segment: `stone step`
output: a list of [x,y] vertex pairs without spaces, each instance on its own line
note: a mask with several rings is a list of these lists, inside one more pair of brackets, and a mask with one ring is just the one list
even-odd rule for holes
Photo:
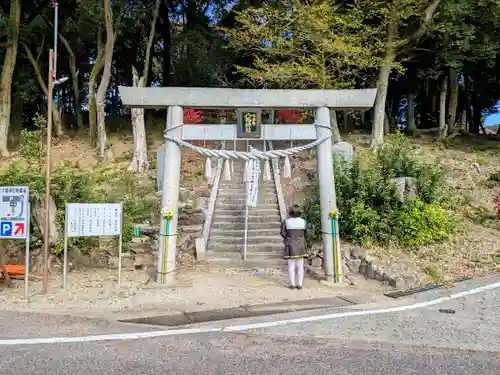
[[208,262],[212,263],[213,262],[240,262],[244,259],[243,258],[242,254],[235,252],[219,252],[215,253],[210,251],[211,250],[207,250],[207,258]]
[[[225,198],[218,198],[216,202],[216,206],[217,204],[224,205],[245,205],[246,203],[246,198],[239,198],[229,197]],[[264,198],[260,199],[260,196],[257,202],[259,204],[273,204],[277,205],[278,204],[278,200],[276,196],[272,197],[274,198]]]
[[[240,189],[244,189],[246,185],[246,183],[237,184],[231,183],[230,184],[225,182],[223,184],[222,180],[219,184],[219,191],[222,190],[226,190],[231,191]],[[261,183],[259,183],[259,190],[271,190],[275,191],[275,185],[274,181],[270,182],[265,181],[267,182]]]
[[273,269],[279,272],[286,272],[287,266],[286,260],[277,258],[269,259],[256,259],[243,261],[243,259],[214,258],[208,257],[208,267],[213,269],[220,268],[229,269],[234,268],[241,272],[251,272],[260,269]]
[[[207,251],[215,253],[226,252],[243,253],[244,249],[244,243],[231,244],[214,242],[209,239]],[[256,253],[256,252],[261,253],[279,251],[283,252],[283,244],[263,243],[260,244],[252,244],[247,245],[247,253],[251,252]]]
[[[217,201],[236,200],[240,200],[244,202],[246,201],[247,197],[248,196],[244,193],[240,193],[236,194],[219,194],[217,197]],[[277,195],[274,193],[260,193],[259,192],[257,200],[273,201],[277,200]]]
[[[244,238],[244,229],[238,229],[234,230],[234,229],[230,230],[221,228],[213,228],[210,233],[210,237],[217,236],[225,236],[231,238],[235,238],[233,237],[240,238],[238,237]],[[275,229],[260,229],[248,230],[247,233],[248,237],[263,236],[280,236],[280,232],[279,228]]]
[[262,259],[284,259],[284,252],[282,249],[281,251],[265,252],[248,252],[247,250],[247,254],[246,256],[247,260]]
[[[273,215],[257,216],[248,216],[248,222],[255,223],[263,223],[276,224],[280,225],[280,218],[278,214]],[[235,223],[245,222],[245,215],[222,215],[215,212],[214,218],[214,222],[218,222]]]
[[[217,194],[217,196],[224,195],[246,195],[246,190],[247,189],[244,188],[240,189],[234,189],[228,190],[230,189],[224,189],[220,190]],[[259,194],[272,195],[276,195],[276,190],[272,189],[259,189]]]
[[[247,240],[247,245],[257,245],[261,243],[264,243],[276,245],[283,245],[283,241],[282,237],[277,234],[273,234],[275,235],[267,236],[256,235],[254,236],[248,235]],[[211,235],[209,238],[209,242],[224,244],[244,244],[244,235],[240,237],[233,236],[219,235]]]
[[[281,222],[274,222],[270,223],[264,222],[248,222],[248,230],[263,230],[261,229],[269,230],[273,230],[280,231],[281,226]],[[245,225],[244,221],[238,222],[230,222],[214,221],[212,224],[212,228],[215,229],[217,228],[231,230],[239,230],[237,229],[243,230],[245,229]]]
[[[215,207],[215,212],[218,212],[220,210],[228,210],[241,211],[245,212],[245,205],[243,204],[217,204],[216,202]],[[278,205],[274,203],[271,203],[267,204],[258,204],[254,207],[248,207],[248,210],[265,210],[269,209],[278,210]]]
[[[244,188],[246,185],[246,181],[241,180],[237,181],[232,180],[230,181],[224,181],[220,180],[219,185],[219,189],[237,189]],[[274,181],[264,181],[260,180],[259,183],[259,191],[262,187],[262,189],[275,189],[275,185]]]
[[[278,217],[280,221],[281,219],[279,210],[275,208],[275,209],[270,208],[259,211],[260,210],[248,210],[249,218],[250,216],[261,217]],[[228,216],[234,216],[236,217],[245,216],[245,209],[231,210],[219,209],[214,212],[214,219],[217,215]]]

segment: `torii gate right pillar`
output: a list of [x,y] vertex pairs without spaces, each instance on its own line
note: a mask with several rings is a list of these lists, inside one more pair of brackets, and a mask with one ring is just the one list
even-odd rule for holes
[[[336,246],[334,248],[334,243],[332,229],[332,224],[329,216],[331,211],[337,209],[333,164],[332,147],[332,140],[329,138],[318,145],[316,153],[320,201],[321,227],[322,231],[323,256],[324,258],[323,267],[325,271],[327,282],[342,282],[342,263],[340,251],[339,241],[335,241]],[[331,134],[330,127],[330,110],[326,107],[321,107],[316,109],[315,116],[315,125],[321,125],[317,127],[317,138],[319,139]],[[334,267],[337,267],[337,272],[339,272],[339,280],[334,280]],[[334,259],[341,263],[335,264]]]

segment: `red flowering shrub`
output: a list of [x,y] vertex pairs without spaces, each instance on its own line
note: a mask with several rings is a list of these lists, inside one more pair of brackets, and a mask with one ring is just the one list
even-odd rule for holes
[[196,124],[202,122],[204,118],[203,114],[201,111],[195,110],[191,108],[185,108],[184,111],[184,124]]
[[279,123],[286,124],[299,124],[302,120],[303,116],[303,112],[299,110],[279,110],[277,111],[277,115],[276,117],[279,122]]

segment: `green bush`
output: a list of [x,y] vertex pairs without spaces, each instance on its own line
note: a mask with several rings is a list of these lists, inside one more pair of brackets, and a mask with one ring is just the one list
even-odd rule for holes
[[486,182],[486,185],[491,188],[495,187],[500,186],[500,171],[496,171],[489,175],[489,176]]
[[[51,180],[51,193],[57,208],[56,221],[60,229],[64,228],[65,212],[65,203],[110,203],[123,202],[124,208],[124,234],[123,238],[125,245],[132,240],[133,223],[139,222],[150,221],[157,210],[158,200],[155,196],[155,182],[153,178],[138,178],[131,172],[118,169],[114,166],[102,166],[92,171],[85,171],[80,168],[77,163],[63,162],[53,169]],[[42,131],[38,130],[30,131],[23,130],[21,134],[21,143],[19,153],[21,157],[20,162],[10,164],[7,168],[0,171],[0,184],[6,186],[28,186],[30,190],[30,199],[32,203],[42,200],[45,188],[45,177],[44,154],[41,141]],[[73,238],[68,241],[70,246],[79,245],[84,251],[97,245],[97,238]],[[37,227],[33,224],[31,228],[32,242],[34,246],[40,245],[42,241]],[[62,251],[62,241],[52,250],[56,253]]]
[[[386,144],[373,155],[360,155],[351,168],[347,167],[345,161],[336,158],[334,163],[336,194],[340,217],[339,227],[340,233],[345,239],[365,245],[394,243],[406,247],[411,247],[433,243],[448,238],[455,226],[443,206],[449,196],[445,172],[441,167],[425,163],[419,159],[413,146],[403,135],[397,134],[387,140]],[[308,233],[308,242],[317,241],[321,238],[319,200],[319,192],[317,184],[306,201],[305,212],[309,224]],[[412,177],[418,179],[419,197],[413,201],[401,202],[394,181],[395,177]]]

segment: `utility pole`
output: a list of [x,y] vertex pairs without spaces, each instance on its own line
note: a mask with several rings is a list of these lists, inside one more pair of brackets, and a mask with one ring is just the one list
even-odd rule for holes
[[44,261],[43,282],[42,293],[46,294],[48,290],[48,269],[50,230],[50,213],[49,209],[50,205],[51,165],[52,128],[53,116],[52,117],[53,108],[53,97],[54,81],[56,77],[57,52],[58,36],[58,3],[54,1],[51,4],[54,9],[54,49],[51,49],[49,53],[49,66],[48,89],[47,140],[46,141],[47,146],[46,163],[45,190],[45,203],[44,244]]
[[52,126],[53,90],[54,72],[53,68],[54,64],[54,51],[50,48],[49,55],[49,67],[48,90],[47,138],[46,142],[47,144],[46,164],[45,187],[45,201],[44,205],[45,209],[44,238],[44,258],[43,287],[42,292],[45,294],[48,290],[48,268],[50,229],[50,216],[49,218],[50,196],[51,170],[51,154],[52,132]]

